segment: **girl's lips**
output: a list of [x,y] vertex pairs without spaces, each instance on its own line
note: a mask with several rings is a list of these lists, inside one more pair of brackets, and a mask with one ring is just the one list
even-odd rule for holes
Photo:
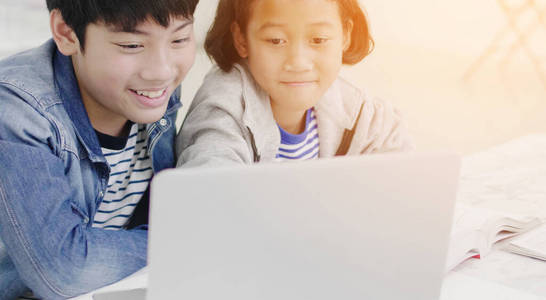
[[316,83],[316,81],[281,81],[282,84],[290,86],[296,86],[294,87],[300,86],[304,86],[311,85]]
[[[164,88],[162,93],[158,96],[154,98],[149,97],[145,95],[140,94],[135,90],[130,89],[131,92],[139,102],[141,104],[146,107],[153,108],[159,107],[163,105],[167,100],[167,92],[168,88]],[[155,95],[157,92],[146,91],[145,94],[151,95]]]

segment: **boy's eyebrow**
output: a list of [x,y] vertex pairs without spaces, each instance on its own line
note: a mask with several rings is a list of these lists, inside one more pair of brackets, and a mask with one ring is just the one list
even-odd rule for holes
[[[128,33],[142,35],[150,35],[150,33],[140,30],[136,29],[136,28],[131,31],[126,31],[121,27],[116,26],[112,26],[110,29],[111,32],[118,33]],[[185,22],[173,30],[172,29],[172,33],[178,32],[189,25],[193,24],[193,20],[186,20]]]

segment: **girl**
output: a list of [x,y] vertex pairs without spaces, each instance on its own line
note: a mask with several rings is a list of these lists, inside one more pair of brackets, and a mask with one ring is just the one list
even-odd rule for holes
[[353,155],[406,150],[413,147],[399,114],[389,103],[367,98],[363,93],[338,76],[342,64],[355,64],[369,54],[372,44],[365,16],[356,0],[220,0],[215,20],[206,38],[205,50],[218,66],[207,75],[192,104],[182,129],[177,138],[178,166],[186,167],[203,166],[217,166],[229,163],[251,163],[290,160],[301,160],[340,155]]

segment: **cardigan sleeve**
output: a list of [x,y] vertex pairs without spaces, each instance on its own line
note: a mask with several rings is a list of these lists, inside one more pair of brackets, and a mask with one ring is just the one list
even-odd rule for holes
[[194,99],[181,129],[177,136],[176,147],[178,158],[177,167],[187,168],[192,167],[216,167],[229,164],[249,164],[253,162],[253,151],[248,142],[250,133],[243,125],[242,119],[244,108],[241,91],[241,82],[237,76],[228,76],[217,71],[208,74]]
[[353,141],[349,150],[348,154],[366,154],[392,152],[401,152],[414,150],[415,146],[409,133],[405,122],[400,112],[389,102],[378,99],[365,99],[363,103],[362,111],[360,119],[357,125]]

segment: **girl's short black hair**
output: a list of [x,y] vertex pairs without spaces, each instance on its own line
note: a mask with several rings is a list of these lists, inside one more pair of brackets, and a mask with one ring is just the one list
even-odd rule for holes
[[142,22],[149,18],[153,19],[162,26],[167,27],[172,17],[177,17],[182,16],[188,19],[193,19],[193,15],[197,4],[199,0],[46,0],[47,6],[49,11],[58,9],[67,25],[73,29],[83,49],[85,41],[85,34],[87,26],[92,23],[102,22],[107,25],[113,26],[125,32],[132,32]]
[[[241,59],[234,46],[231,30],[232,23],[237,23],[243,32],[245,32],[252,12],[253,5],[256,0],[220,0],[219,2],[214,21],[206,36],[204,47],[209,57],[212,58],[221,69],[227,72]],[[343,52],[343,63],[349,65],[353,65],[359,62],[373,50],[374,44],[373,40],[371,36],[366,15],[360,6],[357,0],[331,0],[337,3],[340,11],[340,18],[344,21],[351,20],[353,24],[351,35],[351,45]]]

